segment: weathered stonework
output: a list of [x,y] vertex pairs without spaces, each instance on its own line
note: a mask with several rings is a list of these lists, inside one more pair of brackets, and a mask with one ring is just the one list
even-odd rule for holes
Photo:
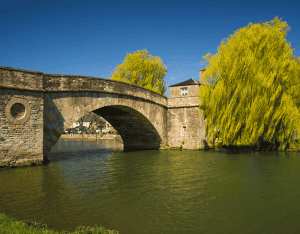
[[[194,80],[189,83],[183,82],[176,85],[170,86],[170,98],[168,98],[168,144],[170,148],[174,147],[178,147],[182,146],[183,149],[204,149],[205,147],[203,140],[206,139],[205,134],[205,122],[202,116],[200,116],[199,107],[200,102],[198,98],[199,93],[200,89],[200,82]],[[182,91],[183,87],[187,89],[187,95],[182,95]]]
[[124,150],[158,149],[163,147],[167,141],[167,97],[163,96],[144,88],[126,83],[108,79],[70,75],[60,75],[44,74],[40,72],[0,66],[0,165],[12,165],[20,163],[23,165],[31,159],[31,163],[39,164],[47,161],[48,154],[65,129],[69,128],[71,124],[86,114],[92,111],[102,116],[111,123],[120,134],[123,140]]
[[[8,89],[0,88],[1,95],[0,96],[0,120],[1,124],[0,135],[2,137],[0,141],[0,164],[9,164],[13,165],[19,163],[23,164],[27,161],[26,156],[27,154],[31,153],[30,158],[35,164],[40,164],[43,159],[43,100],[44,102],[42,93],[30,91]],[[24,113],[19,116],[17,115],[15,119],[11,113],[12,107],[17,104],[24,104],[25,109]]]

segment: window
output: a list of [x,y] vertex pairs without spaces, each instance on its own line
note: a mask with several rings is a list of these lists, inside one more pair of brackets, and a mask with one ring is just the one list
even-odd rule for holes
[[181,95],[187,95],[187,88],[182,88],[181,91]]
[[183,134],[187,133],[186,132],[186,126],[183,126],[182,131]]

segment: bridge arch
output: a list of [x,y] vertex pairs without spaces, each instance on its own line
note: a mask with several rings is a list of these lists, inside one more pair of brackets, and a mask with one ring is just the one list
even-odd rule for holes
[[[101,92],[93,90],[89,91],[84,91],[78,90],[74,92],[69,90],[57,92],[52,90],[44,94],[44,116],[45,132],[48,132],[45,136],[45,152],[48,154],[63,132],[65,130],[69,128],[80,118],[91,112],[100,115],[109,122],[121,135],[123,142],[125,151],[152,149],[158,149],[163,147],[167,140],[167,107],[156,101],[149,98],[138,96],[139,92],[135,92],[135,96],[121,93]],[[148,92],[153,92],[140,87],[142,95]],[[128,84],[123,86],[124,90]]]
[[164,137],[166,138],[164,126],[164,121],[166,117],[165,108],[152,102],[136,97],[131,97],[126,95],[91,92],[82,92],[53,92],[45,94],[44,110],[45,136],[44,134],[47,155],[49,153],[64,131],[71,127],[73,123],[90,112],[92,112],[102,117],[110,123],[121,135],[123,142],[125,151],[152,149],[159,149],[164,142]]
[[118,132],[123,140],[124,146],[124,151],[138,150],[145,149],[159,149],[162,140],[158,132],[150,120],[146,118],[143,114],[133,108],[119,105],[114,105],[110,106],[102,107],[92,112],[101,116],[111,124]]

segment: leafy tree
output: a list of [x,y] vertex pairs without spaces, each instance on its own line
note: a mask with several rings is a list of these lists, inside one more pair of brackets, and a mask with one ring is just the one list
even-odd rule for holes
[[208,54],[202,57],[207,61],[208,66],[203,77],[205,84],[201,89],[199,96],[201,103],[199,107],[206,120],[205,128],[210,140],[214,140],[217,136],[224,146],[245,145],[256,147],[260,147],[264,141],[273,144],[280,142],[286,142],[291,139],[295,129],[300,133],[300,128],[299,124],[300,116],[299,106],[300,102],[300,67],[290,45],[286,40],[287,32],[291,30],[287,23],[282,21],[276,16],[272,21],[255,24],[249,23],[249,25],[236,31],[227,40],[223,39],[216,55]]
[[143,87],[156,92],[162,95],[166,92],[166,84],[164,80],[167,70],[167,68],[159,57],[155,57],[150,54],[146,49],[142,50],[142,51],[138,50],[137,52],[127,54],[122,64],[116,67],[112,75],[111,79],[125,82]]
[[117,130],[113,127],[111,125],[111,129],[110,130],[112,134],[117,134],[118,136],[118,134]]

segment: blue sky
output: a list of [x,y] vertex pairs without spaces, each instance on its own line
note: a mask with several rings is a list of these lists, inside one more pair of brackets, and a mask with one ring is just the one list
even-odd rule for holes
[[258,0],[245,1],[241,0],[181,1],[161,0],[121,1],[57,0],[53,1],[43,0],[35,1],[29,0],[15,1],[1,1],[0,16],[0,65],[17,68],[40,71],[52,74],[68,74],[110,78],[115,67],[123,62],[126,54],[139,50],[147,49],[151,55],[160,57],[168,71],[164,79],[167,84],[167,97],[170,93],[169,86],[192,78],[199,80],[199,69],[206,66],[199,64],[207,53],[215,54],[222,40],[238,29],[247,26],[249,22],[256,23],[272,20],[276,16],[287,22],[291,29],[287,36],[287,41],[291,42],[291,46],[297,48],[293,51],[296,56],[300,55],[300,0],[270,1]]

